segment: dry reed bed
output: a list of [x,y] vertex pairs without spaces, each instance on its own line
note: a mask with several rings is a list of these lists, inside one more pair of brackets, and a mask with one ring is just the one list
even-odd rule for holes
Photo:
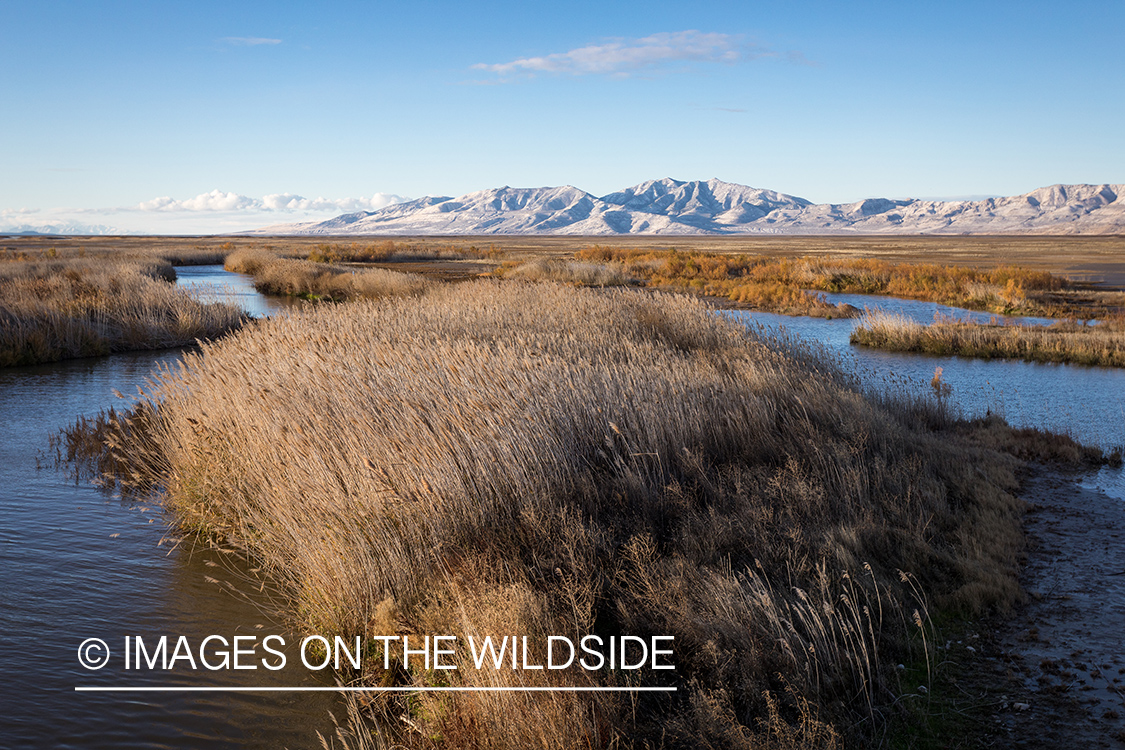
[[640,281],[618,267],[601,264],[550,258],[540,258],[521,263],[511,262],[497,269],[497,275],[503,278],[510,278],[528,281],[548,281],[581,286],[603,287],[636,285]]
[[900,690],[888,665],[925,637],[920,586],[941,606],[977,611],[1013,601],[1020,532],[1011,461],[947,430],[941,412],[865,395],[820,352],[786,341],[760,338],[712,314],[698,299],[625,290],[597,291],[544,284],[482,281],[431,290],[421,297],[318,307],[243,330],[164,371],[129,415],[80,426],[70,434],[70,454],[91,456],[126,485],[160,485],[182,524],[241,544],[291,590],[296,617],[313,632],[353,634],[562,635],[674,635],[676,672],[476,671],[460,651],[456,673],[375,669],[345,679],[379,684],[540,685],[677,685],[677,694],[420,694],[403,702],[368,706],[413,727],[395,741],[422,747],[825,747],[838,740],[831,722],[872,721]]
[[487,259],[502,256],[504,252],[491,243],[483,249],[473,245],[467,247],[450,243],[442,244],[432,244],[428,241],[406,241],[384,240],[379,242],[321,243],[307,253],[307,260],[322,263],[333,263],[350,262],[361,263],[407,261]]
[[[814,292],[838,292],[884,295],[932,301],[955,306],[1013,315],[1100,317],[1125,304],[1125,293],[1094,293],[1075,289],[1067,279],[1046,272],[1004,265],[986,269],[928,263],[897,263],[871,258],[845,258],[815,257],[783,258],[737,254],[592,246],[575,253],[581,261],[618,263],[627,272],[646,280],[650,286],[672,287],[725,298],[758,309],[795,314],[825,315],[826,302]],[[852,307],[849,316],[859,315]]]
[[11,262],[66,260],[84,260],[144,262],[162,262],[174,265],[204,265],[221,264],[225,257],[236,247],[231,243],[189,246],[184,240],[169,238],[159,238],[143,240],[135,237],[123,238],[102,238],[95,243],[90,243],[91,238],[63,238],[55,245],[43,246],[46,240],[40,240],[33,245],[20,241],[16,246],[0,248],[0,265]]
[[202,301],[188,291],[174,286],[175,272],[167,261],[115,261],[74,258],[69,260],[17,261],[0,264],[0,366],[24,365],[127,351],[191,345],[198,339],[213,338],[241,326],[247,317],[234,306]]
[[265,294],[291,296],[338,301],[358,299],[417,295],[431,283],[417,274],[397,272],[379,268],[347,269],[306,260],[280,258],[268,249],[248,248],[235,251],[227,257],[223,267],[230,271],[252,275],[256,289]]
[[1047,326],[1005,325],[946,320],[924,325],[905,317],[882,312],[868,311],[851,335],[852,343],[888,350],[986,358],[1008,358],[1120,367],[1125,367],[1125,319],[1113,319],[1094,325],[1080,325],[1073,322],[1062,322]]

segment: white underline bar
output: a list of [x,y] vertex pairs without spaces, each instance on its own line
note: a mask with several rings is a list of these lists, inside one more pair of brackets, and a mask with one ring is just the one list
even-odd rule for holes
[[331,687],[323,686],[277,687],[167,686],[77,686],[74,691],[83,692],[675,692],[677,687],[484,687]]

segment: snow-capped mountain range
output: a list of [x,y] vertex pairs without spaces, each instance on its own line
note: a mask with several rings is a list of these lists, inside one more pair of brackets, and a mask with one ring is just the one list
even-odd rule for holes
[[269,226],[243,234],[272,235],[464,235],[509,234],[618,235],[627,234],[844,234],[999,233],[1102,234],[1125,233],[1125,185],[1053,185],[1019,196],[960,201],[872,198],[848,204],[815,204],[796,196],[716,180],[694,181],[663,179],[643,183],[599,198],[572,186],[535,188],[496,188],[455,197],[425,197],[376,210],[345,214],[327,221]]

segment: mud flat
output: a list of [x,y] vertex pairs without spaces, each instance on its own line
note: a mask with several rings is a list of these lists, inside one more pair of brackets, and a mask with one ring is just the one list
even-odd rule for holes
[[1043,748],[1125,748],[1125,526],[1125,501],[1078,484],[1073,476],[1046,471],[1026,480],[1022,497],[1030,504],[1025,520],[1028,537],[1027,558],[1021,581],[1028,596],[1016,613],[991,632],[984,631],[944,644],[952,659],[966,661],[974,675],[960,685],[970,705],[961,707],[982,730],[979,746]]

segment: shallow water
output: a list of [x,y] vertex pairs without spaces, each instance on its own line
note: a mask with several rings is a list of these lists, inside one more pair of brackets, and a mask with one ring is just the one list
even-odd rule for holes
[[252,276],[224,271],[222,265],[204,265],[200,266],[176,266],[177,284],[195,291],[205,298],[211,298],[237,305],[254,317],[268,316],[283,312],[304,304],[302,300],[285,297],[266,296],[259,293],[254,289]]
[[[1015,426],[1040,427],[1066,433],[1081,441],[1109,450],[1125,445],[1125,369],[1009,360],[985,360],[952,356],[899,353],[851,345],[848,338],[859,320],[806,318],[745,311],[725,311],[729,317],[773,331],[782,329],[824,346],[839,359],[845,368],[858,374],[867,383],[880,387],[904,387],[919,393],[928,392],[937,368],[942,368],[942,380],[952,388],[950,403],[967,416],[980,416],[989,412],[1001,415]],[[986,321],[997,316],[924,302],[862,295],[828,295],[830,300],[904,315],[922,323],[932,322],[935,314]],[[1105,469],[1086,478],[1083,483],[1125,500],[1125,474],[1119,469]],[[1028,323],[1051,323],[1048,319],[1024,318]]]
[[[342,709],[333,693],[78,693],[75,686],[233,685],[258,686],[324,685],[331,676],[305,670],[292,655],[286,671],[124,670],[122,653],[125,635],[186,637],[196,644],[208,635],[287,634],[287,628],[260,610],[263,598],[244,583],[237,586],[255,595],[249,600],[232,594],[219,583],[248,577],[238,557],[161,542],[168,530],[158,506],[125,501],[55,469],[47,438],[80,415],[93,416],[105,407],[126,405],[112,392],[135,393],[155,365],[177,361],[179,351],[119,355],[29,367],[0,369],[0,423],[6,427],[0,450],[0,627],[4,642],[0,691],[0,747],[103,748],[210,747],[295,748],[319,746],[314,733],[330,727],[329,709]],[[106,640],[114,654],[108,666],[95,672],[81,668],[77,656],[78,645],[89,636]]]
[[830,303],[837,304],[843,303],[851,305],[862,311],[866,308],[878,309],[884,312],[906,316],[922,323],[930,323],[939,317],[987,323],[993,320],[1004,323],[1036,325],[1049,325],[1058,321],[1048,318],[1006,316],[954,307],[927,301],[857,294],[833,293],[822,293]]

